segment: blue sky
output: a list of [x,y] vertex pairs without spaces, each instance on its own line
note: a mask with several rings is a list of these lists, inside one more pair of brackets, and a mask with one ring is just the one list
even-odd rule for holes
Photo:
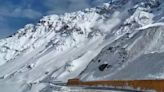
[[86,8],[93,7],[97,5],[104,3],[102,2],[106,2],[109,0],[0,0],[0,38],[3,38],[11,34],[12,34],[25,25],[29,23],[35,23],[41,18],[46,15],[53,14],[62,14],[65,12],[70,12],[75,11]]

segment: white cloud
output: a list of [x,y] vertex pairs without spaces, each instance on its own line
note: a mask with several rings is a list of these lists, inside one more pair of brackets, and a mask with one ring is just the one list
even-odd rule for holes
[[50,9],[48,12],[48,14],[59,13],[60,14],[66,12],[70,12],[86,8],[90,7],[89,1],[91,0],[59,0],[61,1],[53,0],[48,0],[43,4]]
[[73,9],[77,7],[79,8],[83,8],[90,7],[88,0],[68,0],[72,3],[68,6],[72,9]]
[[0,7],[0,14],[1,16],[10,17],[23,17],[27,18],[32,19],[39,17],[40,17],[43,15],[39,12],[29,8],[25,9],[21,8],[21,7],[13,9],[11,9],[7,7]]
[[42,16],[42,14],[41,13],[36,11],[32,9],[26,9],[16,8],[11,14],[11,16],[20,17],[25,17],[31,19],[32,19]]

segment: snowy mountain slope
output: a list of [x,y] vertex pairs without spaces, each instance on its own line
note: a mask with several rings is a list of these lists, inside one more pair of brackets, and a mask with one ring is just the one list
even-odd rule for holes
[[[164,73],[163,70],[163,57],[162,59],[163,51],[163,24],[163,20],[162,16],[163,16],[162,8],[163,4],[161,0],[160,3],[161,5],[160,10],[156,11],[159,7],[153,8],[151,8],[145,11],[151,11],[151,13],[140,10],[141,8],[140,6],[131,17],[127,19],[125,23],[127,22],[127,26],[133,27],[133,24],[137,25],[138,28],[133,28],[127,29],[126,26],[121,28],[119,28],[123,31],[129,31],[128,33],[124,35],[119,39],[105,47],[96,58],[94,58],[90,64],[87,67],[80,75],[81,79],[85,80],[89,80],[110,79],[141,79],[150,78],[149,75],[156,75],[156,77],[154,76],[153,78],[159,78],[157,75],[161,74]],[[133,21],[133,23],[129,23],[129,21]],[[160,20],[155,20],[155,19],[159,19]],[[139,27],[139,26],[143,26],[144,27]],[[96,67],[91,67],[94,66]]]
[[[66,83],[67,79],[78,77],[84,80],[111,79],[130,79],[157,78],[159,74],[162,75],[163,73],[163,65],[164,39],[163,41],[164,33],[164,11],[164,2],[161,0],[114,0],[113,2],[104,4],[103,6],[89,9],[84,9],[86,10],[70,13],[66,13],[63,15],[52,15],[46,16],[39,21],[36,25],[30,24],[26,25],[25,28],[20,29],[17,33],[5,39],[0,40],[0,86],[2,82],[3,88],[4,88],[16,83],[17,85],[14,89],[25,92],[32,91],[31,89],[41,90],[48,87],[51,83],[55,83],[57,81],[65,81]],[[135,68],[141,67],[139,70]],[[161,75],[159,78],[163,78]]]
[[[20,78],[20,75],[26,76],[26,74],[24,73],[31,74],[33,75],[28,77],[32,80],[34,78],[39,79],[37,78],[43,76],[41,75],[45,75],[45,72],[51,72],[65,65],[66,63],[71,61],[79,57],[85,53],[87,53],[90,48],[86,49],[85,50],[84,45],[88,47],[87,45],[93,44],[93,42],[101,40],[103,37],[99,32],[95,33],[96,34],[90,32],[90,26],[92,26],[92,22],[94,23],[95,19],[99,18],[99,15],[94,12],[89,13],[85,14],[82,12],[77,12],[77,14],[67,14],[63,17],[62,22],[60,18],[59,21],[53,23],[58,26],[54,27],[51,27],[56,29],[45,30],[47,26],[43,26],[48,25],[49,21],[46,24],[46,22],[42,25],[37,27],[34,33],[29,32],[25,37],[18,39],[20,38],[16,35],[22,35],[18,33],[14,36],[15,38],[14,41],[18,41],[13,45],[9,45],[9,52],[11,50],[10,48],[21,48],[21,54],[15,57],[12,57],[12,55],[8,55],[12,58],[17,58],[10,61],[9,61],[1,67],[1,71],[0,75],[5,77],[12,76],[14,73],[14,76],[18,75]],[[50,20],[55,21],[56,19],[56,15],[54,16],[52,15],[47,17],[55,18],[54,20],[52,19]],[[77,55],[77,49],[81,49],[84,51],[80,51]],[[34,72],[39,72],[37,71],[42,70],[44,71],[40,71],[40,75]],[[74,18],[75,16],[75,21],[68,19],[70,18]],[[23,43],[26,42],[21,40],[24,39],[28,41],[29,42]],[[41,20],[42,21],[48,20],[46,16],[45,19]],[[3,69],[7,67],[12,67],[9,69]],[[86,18],[88,17],[92,17],[90,16],[94,17],[91,19]],[[7,43],[7,44],[11,44],[14,42],[10,41],[12,42]],[[71,21],[73,23],[66,23],[64,22],[69,22]],[[7,39],[8,40],[12,39],[13,41],[12,37]],[[93,39],[92,35],[96,35]],[[79,17],[76,15],[79,14]],[[80,22],[80,25],[77,24]],[[15,52],[16,54],[19,52]],[[95,45],[96,46],[91,46],[93,47],[97,46]],[[35,29],[30,29],[33,30]],[[20,31],[23,32],[25,31]],[[9,54],[11,53],[6,53]]]
[[[160,78],[157,76],[160,75],[164,73],[163,62],[163,57],[162,59],[163,51],[163,44],[164,46],[163,40],[163,36],[164,32],[163,29],[164,25],[163,24],[163,19],[160,17],[164,15],[161,8],[163,5],[162,1],[160,4],[161,4],[160,10],[156,11],[157,7],[155,9],[151,8],[146,11],[151,11],[151,14],[150,12],[140,11],[141,7],[135,11],[135,12],[130,18],[126,20],[126,22],[133,21],[133,23],[128,23],[127,25],[131,27],[133,27],[133,24],[137,24],[138,28],[134,28],[127,29],[126,26],[121,28],[119,28],[123,31],[129,31],[128,33],[124,35],[119,39],[105,47],[96,58],[94,58],[90,64],[87,67],[80,75],[81,79],[86,80],[91,80],[112,79],[147,79],[149,75],[154,75],[154,76],[150,78]],[[141,19],[137,17],[142,17]],[[155,19],[160,19],[158,20],[153,20]],[[139,26],[143,26],[144,27],[139,27]],[[133,18],[134,20],[131,19]]]
[[[86,69],[82,74],[81,78],[83,79],[90,80],[111,79],[147,79],[149,75],[155,75],[153,74],[163,73],[163,39],[162,39],[164,34],[163,27],[153,27],[155,28],[151,28],[142,30],[134,33],[132,37],[127,36],[127,35],[122,37],[118,40],[113,43],[112,43],[105,47],[95,59],[90,63]],[[95,66],[96,67],[91,67],[91,66]]]

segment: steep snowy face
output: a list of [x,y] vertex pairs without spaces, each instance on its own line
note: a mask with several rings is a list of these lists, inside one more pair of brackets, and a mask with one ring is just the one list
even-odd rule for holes
[[[66,13],[63,15],[54,15],[46,16],[39,21],[36,25],[30,24],[26,25],[25,28],[20,29],[17,33],[5,39],[0,40],[0,84],[2,83],[6,85],[11,82],[17,82],[17,87],[21,90],[26,91],[36,87],[41,87],[46,89],[49,83],[55,83],[55,81],[62,81],[66,82],[68,79],[78,77],[84,80],[109,79],[127,79],[148,78],[153,77],[159,74],[163,74],[163,65],[164,39],[163,41],[164,35],[164,23],[164,2],[161,0],[114,0],[109,3],[107,3],[100,7],[93,8],[71,13]],[[139,72],[137,69],[141,66]],[[44,87],[41,85],[44,84]],[[40,91],[44,92],[44,90]]]

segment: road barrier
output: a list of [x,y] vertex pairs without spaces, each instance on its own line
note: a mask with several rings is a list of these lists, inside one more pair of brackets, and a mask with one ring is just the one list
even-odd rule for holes
[[110,80],[94,81],[81,81],[78,79],[69,79],[67,83],[68,86],[108,86],[116,88],[128,88],[128,87],[130,88],[144,90],[154,90],[158,92],[164,92],[164,80]]

